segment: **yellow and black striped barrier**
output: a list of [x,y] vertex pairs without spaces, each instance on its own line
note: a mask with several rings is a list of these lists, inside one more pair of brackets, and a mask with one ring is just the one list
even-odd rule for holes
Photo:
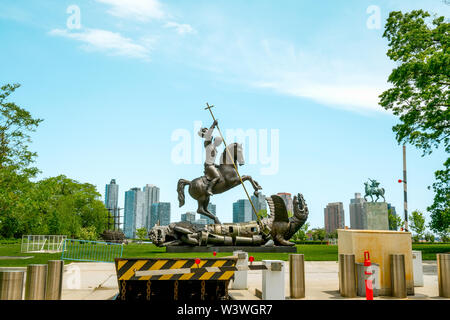
[[232,256],[224,258],[204,258],[196,261],[196,258],[116,258],[115,263],[116,271],[119,287],[119,292],[118,299],[125,300],[166,300],[170,299],[177,300],[186,299],[211,300],[226,299],[228,292],[228,285],[230,280],[234,278],[234,272],[237,271],[236,264],[238,257]]

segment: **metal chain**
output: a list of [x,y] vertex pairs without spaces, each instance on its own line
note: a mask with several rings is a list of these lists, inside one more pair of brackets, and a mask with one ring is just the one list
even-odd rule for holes
[[147,282],[147,291],[146,289],[147,294],[146,299],[149,300],[151,299],[151,282],[149,279]]
[[126,290],[126,281],[122,280],[121,298],[121,300],[125,300]]
[[219,282],[217,282],[216,289],[216,298],[214,298],[218,300],[219,298],[220,289]]
[[174,299],[175,301],[178,300],[178,280],[175,280],[174,285]]
[[225,283],[225,299],[229,300],[227,299],[229,299],[228,295],[228,291],[229,281],[228,279]]
[[202,280],[201,285],[201,300],[205,300],[205,280]]

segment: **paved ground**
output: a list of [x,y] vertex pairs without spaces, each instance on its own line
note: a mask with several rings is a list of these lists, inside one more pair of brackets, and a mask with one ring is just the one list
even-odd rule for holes
[[[62,299],[67,300],[105,300],[113,298],[118,292],[118,287],[114,264],[110,263],[72,263],[65,266],[64,282]],[[340,296],[338,290],[339,286],[338,273],[338,263],[329,261],[321,262],[305,261],[306,300],[348,299]],[[425,299],[445,299],[438,296],[437,268],[436,261],[423,261],[424,281],[424,287],[415,287],[415,296],[408,296],[408,300]],[[230,295],[236,299],[258,299],[255,295],[255,290],[262,290],[262,271],[248,271],[248,290],[230,290]],[[286,267],[285,274],[285,291],[286,297],[289,297],[289,271]],[[383,296],[384,297],[376,297],[373,299],[393,299],[395,298]],[[357,300],[364,300],[364,297],[358,297]],[[285,266],[289,267],[286,262]]]

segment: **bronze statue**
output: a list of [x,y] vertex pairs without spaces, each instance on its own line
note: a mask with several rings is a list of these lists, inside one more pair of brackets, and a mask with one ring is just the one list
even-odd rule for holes
[[219,121],[215,120],[209,130],[207,128],[203,128],[198,132],[199,136],[205,139],[204,144],[206,151],[206,158],[204,166],[204,173],[208,181],[207,192],[209,195],[213,195],[212,189],[217,183],[220,179],[220,174],[216,165],[215,160],[217,155],[217,151],[216,147],[220,145],[223,141],[220,136],[212,137],[213,130],[217,125]]
[[[242,184],[250,203],[251,199],[243,182],[250,181],[254,191],[254,195],[258,196],[262,187],[250,176],[241,176],[236,165],[244,166],[244,161],[242,145],[238,143],[227,145],[224,140],[217,121],[212,112],[211,107],[207,102],[207,107],[214,121],[209,129],[203,128],[198,132],[199,136],[205,139],[204,145],[206,150],[206,157],[204,175],[191,181],[184,179],[179,180],[177,186],[179,204],[181,208],[185,203],[185,196],[184,189],[188,184],[190,196],[198,202],[197,213],[204,215],[214,220],[214,224],[203,227],[187,222],[172,223],[168,226],[156,226],[150,230],[149,235],[155,245],[161,246],[184,245],[231,245],[235,246],[242,245],[250,246],[255,245],[269,245],[290,246],[295,245],[288,240],[301,228],[308,216],[308,209],[302,195],[295,196],[293,201],[294,207],[293,217],[289,217],[284,200],[276,194],[266,198],[270,211],[270,216],[261,219],[252,203],[252,207],[258,221],[245,223],[221,224],[219,219],[207,210],[211,195],[222,193]],[[220,165],[216,165],[217,147],[223,143],[226,147],[220,158]],[[213,138],[213,132],[216,127],[220,135]]]
[[[208,245],[223,246],[252,246],[269,245],[273,240],[273,245],[282,246],[292,246],[295,244],[288,240],[303,226],[307,219],[309,212],[305,201],[302,195],[299,194],[293,198],[294,209],[293,216],[289,218],[285,203],[281,197],[276,194],[266,198],[269,208],[270,213],[268,217],[261,219],[260,223],[254,221],[243,223],[213,224],[205,226],[201,226],[186,222],[173,223],[168,226],[156,226],[150,230],[149,236],[153,243],[158,246],[175,246],[179,245],[204,246]],[[269,233],[264,233],[261,227],[269,229]]]
[[367,197],[370,196],[373,203],[374,202],[373,197],[373,195],[377,197],[375,201],[376,203],[380,197],[382,197],[385,203],[386,201],[384,196],[385,192],[385,188],[379,188],[379,184],[380,184],[377,180],[373,180],[369,178],[370,184],[367,182],[364,183],[365,187],[365,193],[364,198],[367,202]]
[[[235,143],[228,145],[220,157],[220,165],[215,165],[215,160],[217,152],[216,147],[222,143],[221,137],[215,137],[212,143],[212,131],[217,124],[217,119],[209,129],[203,128],[198,134],[207,138],[205,145],[207,152],[204,175],[191,181],[184,179],[179,179],[177,187],[179,207],[182,207],[185,203],[185,198],[184,189],[187,184],[189,187],[189,193],[193,199],[197,200],[198,204],[197,213],[202,214],[214,220],[216,224],[220,224],[220,220],[208,211],[207,207],[209,203],[211,194],[219,194],[229,190],[239,185],[240,180],[234,164],[244,165],[243,149],[241,144]],[[243,175],[241,178],[243,182],[250,181],[254,189],[255,197],[262,188],[251,176]]]

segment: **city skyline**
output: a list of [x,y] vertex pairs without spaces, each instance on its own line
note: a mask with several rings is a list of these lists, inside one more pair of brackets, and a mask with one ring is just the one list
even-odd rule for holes
[[[364,203],[367,202],[361,195],[361,193],[355,192],[353,198],[349,199],[349,219],[345,219],[345,211],[343,202],[338,202],[328,203],[324,210],[324,220],[323,224],[309,229],[325,229],[329,234],[338,228],[361,229],[366,229],[367,219],[364,213]],[[134,215],[133,219],[129,219],[128,224],[133,224],[137,226],[144,227],[150,230],[157,222],[159,213],[156,214],[151,212],[152,203],[159,203],[159,187],[152,184],[146,184],[142,190],[136,186],[125,192],[125,200],[127,197],[127,192],[133,192],[133,196],[131,201],[138,202],[141,208]],[[256,219],[253,209],[248,199],[239,199],[232,203],[233,218],[233,222],[248,222]],[[180,218],[173,221],[187,221],[197,224],[214,224],[214,220],[207,217],[194,211],[189,211],[180,214]],[[252,194],[251,199],[257,212],[268,209],[264,195],[260,192],[257,197]],[[111,200],[108,201],[108,190],[112,190],[112,198],[116,200],[119,186],[116,183],[116,179],[111,179],[110,184],[106,184],[104,202],[106,207]],[[281,196],[287,207],[293,209],[293,203],[292,194],[281,192],[276,195]],[[167,206],[165,209],[168,213],[165,217],[162,225],[168,225],[171,221],[172,210],[170,202],[160,202]],[[395,206],[386,202],[388,209],[393,216],[397,215]],[[208,203],[208,210],[216,216],[216,205],[212,203]],[[125,233],[125,214],[120,224],[124,226],[121,228]],[[146,209],[146,205],[149,201],[153,201],[150,205],[149,211]],[[200,219],[195,219],[198,213]],[[349,225],[344,222],[349,220]],[[124,203],[124,210],[126,206]]]

